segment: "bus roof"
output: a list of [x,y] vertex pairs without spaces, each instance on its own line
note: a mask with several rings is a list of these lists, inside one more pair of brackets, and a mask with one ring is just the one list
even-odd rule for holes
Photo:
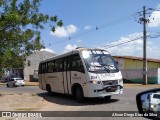
[[53,57],[40,62],[41,63],[47,62],[53,60],[58,59],[63,57],[67,57],[67,56],[75,54],[80,52],[81,51],[86,50],[90,51],[88,50],[102,51],[107,51],[103,49],[93,48],[89,48],[77,47],[76,49],[66,53],[59,55],[57,55]]

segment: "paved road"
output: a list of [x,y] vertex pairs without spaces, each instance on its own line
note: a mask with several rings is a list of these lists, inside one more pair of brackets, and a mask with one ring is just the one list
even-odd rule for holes
[[[48,96],[48,94],[44,91],[40,90],[38,86],[30,86],[11,88],[7,88],[6,86],[0,85],[0,93],[14,94],[33,93],[37,94],[40,97],[44,98],[44,99],[49,103],[40,110],[44,111],[137,111],[136,100],[135,98],[136,94],[142,91],[150,89],[152,87],[135,87],[137,86],[132,87],[128,87],[124,88],[124,94],[120,95],[114,95],[110,101],[106,101],[103,99],[87,99],[85,103],[77,103],[71,96],[61,95],[59,94],[55,96]],[[120,118],[115,117],[113,118],[107,118],[108,119],[112,120],[113,119],[130,119],[128,118],[124,118],[120,117]],[[131,118],[138,120],[138,119],[142,120],[146,118],[139,117],[135,117],[137,118]],[[105,118],[99,117],[96,117],[96,119],[107,119]],[[72,118],[64,118],[68,120],[72,119]],[[90,118],[83,118],[87,120]],[[58,117],[57,119],[59,120],[60,118]],[[68,114],[67,112],[65,113]],[[49,119],[48,117],[47,119]],[[50,119],[52,119],[51,117]],[[78,117],[77,119],[79,119]]]

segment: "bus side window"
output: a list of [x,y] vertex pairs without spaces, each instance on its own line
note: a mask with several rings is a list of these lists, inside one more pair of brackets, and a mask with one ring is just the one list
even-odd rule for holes
[[63,64],[62,59],[59,59],[55,60],[54,68],[54,72],[62,72],[63,68]]
[[40,75],[42,72],[42,64],[40,62],[38,72]]
[[67,59],[64,59],[63,62],[63,71],[67,71]]
[[59,59],[59,67],[58,71],[61,72],[63,71],[63,64],[62,59]]
[[58,60],[55,61],[54,72],[58,72]]
[[47,63],[42,63],[42,73],[45,73],[46,71],[46,65],[45,64]]
[[75,71],[84,72],[84,68],[81,60],[79,54],[78,54],[71,56],[71,70]]
[[48,71],[49,73],[53,72],[54,62],[52,61],[50,62],[48,62],[48,67],[47,65]]

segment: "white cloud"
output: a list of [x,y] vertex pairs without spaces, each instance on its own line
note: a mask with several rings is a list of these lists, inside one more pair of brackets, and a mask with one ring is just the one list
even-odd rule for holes
[[[129,35],[126,37],[121,37],[119,41],[117,42],[111,43],[113,44],[109,43],[112,45],[115,45],[119,43],[121,43],[127,40],[127,41],[135,38],[139,38],[141,39],[138,39],[134,41],[121,45],[109,48],[110,49],[106,49],[108,51],[112,54],[111,55],[127,56],[132,56],[143,57],[143,38],[140,38],[142,35],[142,33],[136,33]],[[148,39],[147,40],[147,58],[160,58],[160,50],[159,50],[157,45],[152,41]],[[105,48],[106,47],[100,47],[104,49],[105,49]]]
[[[102,46],[105,46],[107,48],[111,46],[116,46],[117,44],[121,44],[125,42],[128,42],[130,43],[127,44],[132,44],[130,45],[134,44],[135,41],[136,42],[143,43],[140,41],[136,40],[134,41],[134,39],[137,39],[142,37],[142,32],[138,33],[136,33],[129,35],[126,37],[120,37],[120,40],[114,42],[108,43]],[[130,41],[133,40],[133,42],[130,42],[128,41]]]
[[83,28],[86,30],[90,30],[91,28],[91,26],[87,25]]
[[156,9],[160,9],[160,4],[158,4],[156,8]]
[[75,42],[80,43],[81,43],[81,41],[83,40],[79,39]]
[[[149,27],[160,27],[160,11],[156,11],[152,12],[152,13],[149,19],[150,22],[148,24]],[[158,5],[157,5],[156,9],[160,9],[160,4]]]
[[67,44],[69,45],[66,45],[64,52],[68,52],[73,50],[77,48],[77,45],[73,44],[75,45]]
[[56,53],[54,51],[48,48],[44,48],[46,49],[42,49],[39,51],[45,51],[53,53]]
[[58,37],[67,37],[72,34],[76,33],[78,29],[77,27],[71,24],[71,25],[66,26],[62,27],[57,27],[55,32],[50,31],[50,35],[52,35]]
[[149,27],[160,27],[160,11],[154,11],[151,15],[149,19],[150,22],[148,24]]

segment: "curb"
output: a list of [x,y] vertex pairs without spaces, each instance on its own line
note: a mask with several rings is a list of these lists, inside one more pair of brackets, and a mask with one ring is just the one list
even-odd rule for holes
[[[23,86],[39,86],[39,84],[37,83],[27,83]],[[6,85],[6,83],[0,83],[0,85]]]

